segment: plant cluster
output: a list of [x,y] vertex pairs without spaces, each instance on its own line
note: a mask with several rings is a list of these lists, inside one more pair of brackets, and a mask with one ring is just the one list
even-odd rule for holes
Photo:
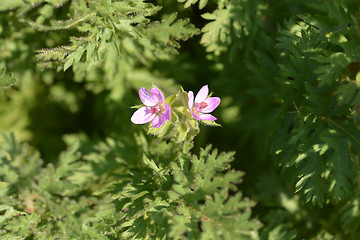
[[356,0],[277,0],[176,0],[0,0],[0,145],[0,239],[251,239],[255,240],[328,239],[360,239],[360,6]]

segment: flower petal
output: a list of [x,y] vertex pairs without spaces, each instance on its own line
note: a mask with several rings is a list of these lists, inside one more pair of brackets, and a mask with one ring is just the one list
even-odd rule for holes
[[212,97],[208,98],[203,102],[207,103],[207,107],[202,110],[201,112],[204,113],[209,113],[213,111],[220,103],[220,101],[221,101],[219,97]]
[[149,91],[149,92],[152,96],[154,99],[154,96],[157,100],[157,102],[164,103],[165,99],[163,93],[157,88],[151,88]]
[[210,121],[214,121],[218,119],[217,118],[210,114],[202,114],[199,116],[200,120]]
[[131,118],[131,121],[135,124],[143,124],[151,121],[156,115],[151,113],[150,108],[146,107],[142,107],[135,112],[134,113]]
[[165,121],[170,121],[171,119],[171,110],[170,106],[166,103],[165,102],[164,107],[165,109],[163,114],[162,114],[164,117]]
[[209,88],[208,90],[208,85],[204,85],[199,91],[197,94],[195,98],[195,102],[200,103],[204,101],[208,96]]
[[159,128],[163,125],[165,121],[165,117],[162,115],[157,115],[152,121],[152,126],[155,128]]
[[147,106],[155,106],[158,102],[157,98],[154,96],[150,95],[144,87],[143,87],[139,89],[139,96],[143,104]]
[[188,94],[188,106],[190,110],[192,109],[194,101],[194,95],[192,91],[189,91]]
[[194,114],[192,110],[189,111],[191,111],[191,115],[197,120],[201,120],[197,114],[196,116],[195,112]]

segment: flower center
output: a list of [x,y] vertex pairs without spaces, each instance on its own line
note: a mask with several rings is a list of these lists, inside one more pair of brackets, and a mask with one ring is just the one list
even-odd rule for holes
[[200,105],[201,110],[202,109],[207,107],[209,105],[205,102],[201,102]]
[[157,104],[156,105],[151,107],[150,112],[153,114],[158,114],[163,112],[164,110],[164,109],[159,103]]
[[201,111],[209,105],[205,102],[197,103],[195,101],[194,108],[193,106],[192,110],[195,114],[199,114],[201,112],[203,112]]

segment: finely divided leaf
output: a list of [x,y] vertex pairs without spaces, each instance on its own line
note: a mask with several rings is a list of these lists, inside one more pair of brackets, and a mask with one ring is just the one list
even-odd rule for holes
[[3,93],[3,89],[10,87],[14,84],[16,83],[16,81],[12,74],[6,73],[6,69],[0,66],[0,97]]

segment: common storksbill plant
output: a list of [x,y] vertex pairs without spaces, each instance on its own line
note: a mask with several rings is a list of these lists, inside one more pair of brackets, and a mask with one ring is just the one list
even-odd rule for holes
[[[217,118],[210,114],[212,112],[218,107],[221,101],[220,97],[213,97],[209,96],[209,90],[208,85],[204,85],[199,91],[194,100],[194,95],[192,91],[186,92],[181,88],[182,95],[181,93],[182,100],[176,103],[179,93],[171,96],[165,100],[163,93],[156,87],[152,87],[148,92],[143,86],[139,90],[139,95],[140,99],[145,106],[135,106],[135,108],[140,108],[132,114],[131,121],[135,124],[144,124],[151,121],[153,128],[160,128],[163,126],[168,129],[164,132],[168,132],[167,137],[178,140],[175,141],[184,141],[186,138],[178,138],[179,135],[187,135],[189,131],[193,131],[195,136],[199,131],[198,120],[208,125],[221,126],[213,121],[217,120]],[[153,130],[150,128],[148,133],[158,134],[160,130]],[[165,126],[164,126],[167,121],[171,122]],[[173,105],[173,112],[170,105]],[[174,116],[172,121],[171,115]],[[161,134],[161,136],[165,136],[165,134]],[[180,126],[186,126],[184,128]],[[171,132],[170,129],[174,129]]]
[[[140,239],[323,240],[359,240],[360,236],[360,9],[359,0],[257,0],[173,0],[0,0],[0,239],[97,239],[101,240]],[[222,150],[230,148],[236,152],[218,152],[209,142]],[[220,126],[214,120],[221,122],[224,128],[209,128],[205,126]],[[207,84],[220,98],[212,97]],[[143,104],[132,109],[128,107],[138,102]],[[256,200],[255,217],[252,212]]]

